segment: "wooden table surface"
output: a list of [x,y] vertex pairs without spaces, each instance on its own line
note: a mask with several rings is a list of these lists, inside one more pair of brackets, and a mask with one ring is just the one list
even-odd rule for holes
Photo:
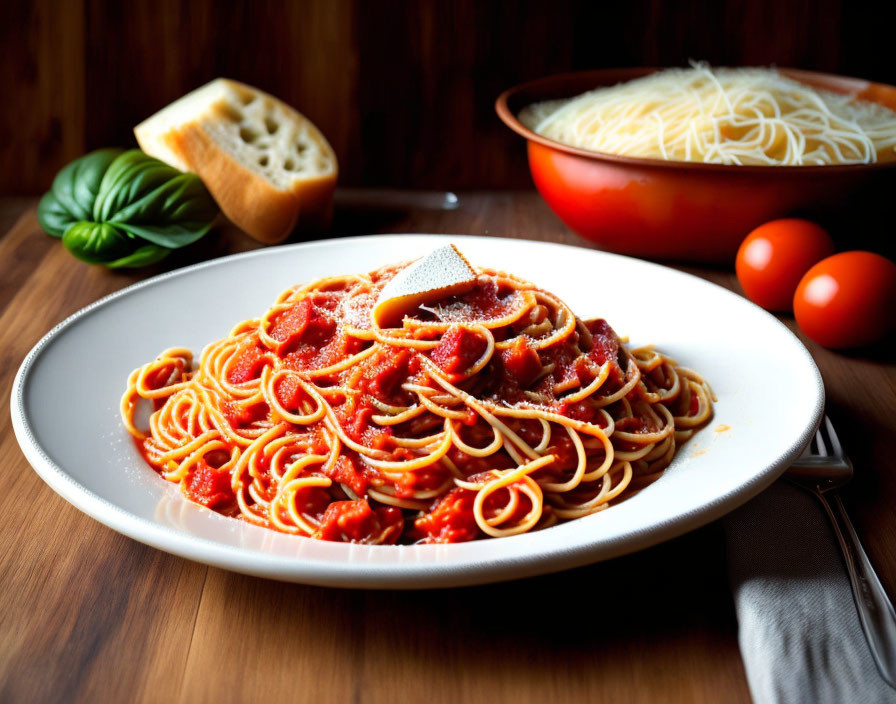
[[[507,702],[748,702],[750,698],[736,639],[737,626],[727,579],[723,535],[718,523],[633,555],[553,575],[475,588],[410,592],[340,590],[281,583],[227,572],[172,556],[123,537],[76,510],[48,488],[28,464],[16,444],[5,400],[0,406],[0,477],[5,488],[0,497],[0,702],[238,702],[257,701],[486,703]],[[157,272],[258,246],[233,228],[223,228],[149,272],[117,273],[79,263],[37,226],[34,199],[0,199],[0,388],[8,390],[25,353],[55,324],[94,300]],[[856,477],[845,497],[862,539],[890,595],[896,594],[896,466],[890,446],[896,435],[896,372],[885,348],[864,356],[836,354],[804,340],[823,373],[830,412],[856,465]],[[562,226],[533,192],[461,192],[458,210],[438,209],[439,199],[423,194],[340,192],[334,235],[380,232],[462,233],[520,237],[589,246]],[[729,271],[684,266],[686,270],[736,290],[736,281]],[[538,619],[522,616],[521,606],[555,604]],[[581,605],[569,617],[562,609],[567,604]]]

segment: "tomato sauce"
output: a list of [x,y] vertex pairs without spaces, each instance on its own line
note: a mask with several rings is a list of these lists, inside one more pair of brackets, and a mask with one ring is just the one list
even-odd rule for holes
[[182,485],[184,494],[191,500],[208,508],[219,510],[235,504],[236,499],[231,487],[231,476],[229,472],[216,469],[201,460],[190,472]]
[[326,509],[316,535],[320,539],[339,542],[394,544],[400,536],[404,525],[404,519],[400,509],[393,507],[382,507],[372,508],[366,500],[340,501],[331,503]]
[[360,462],[353,451],[345,449],[339,457],[334,466],[327,471],[327,476],[335,482],[346,485],[358,496],[366,495],[371,483],[371,479],[375,479],[379,475],[374,471],[369,469]]
[[447,468],[440,465],[434,465],[421,470],[403,472],[395,484],[395,494],[401,498],[411,498],[415,492],[433,490],[443,485],[450,479],[451,475]]
[[232,384],[242,384],[260,377],[263,367],[270,362],[269,352],[254,340],[249,340],[240,345],[234,355],[227,379]]
[[520,295],[518,291],[502,284],[487,276],[480,276],[472,290],[460,296],[446,298],[438,307],[440,320],[449,323],[466,323],[473,320],[486,322],[506,317],[510,315],[520,307]]
[[290,351],[300,341],[308,345],[316,347],[322,346],[332,335],[337,325],[336,321],[324,314],[311,298],[304,298],[275,318],[269,332],[270,336],[280,343],[275,350],[277,354],[282,356],[285,352]]
[[431,360],[444,371],[450,374],[460,374],[468,370],[485,352],[488,343],[481,336],[465,328],[457,327],[450,329],[442,338],[438,346],[431,352]]
[[486,472],[491,469],[509,469],[515,465],[509,457],[503,453],[484,458],[474,457],[467,455],[452,445],[447,454],[448,458],[454,463],[465,477],[469,477]]
[[509,348],[501,350],[500,356],[505,375],[511,377],[516,385],[521,388],[528,388],[542,372],[543,367],[537,351],[531,347],[524,337],[518,337]]
[[439,499],[430,510],[417,518],[408,533],[408,537],[424,543],[454,543],[471,541],[483,535],[476,522],[473,513],[473,508],[476,492],[456,487]]
[[[622,432],[634,434],[643,434],[655,432],[655,428],[650,427],[644,419],[636,417],[631,417],[615,421],[616,432]],[[636,443],[626,442],[618,439],[616,443],[619,449],[626,451],[634,451],[640,448]]]
[[412,368],[417,371],[419,367],[410,350],[401,349],[396,351],[390,351],[386,353],[376,353],[362,365],[362,374],[357,383],[357,388],[371,395],[383,403],[400,406],[411,404],[414,397],[401,389],[401,385],[407,381],[412,372]]
[[232,428],[236,429],[249,427],[253,423],[267,417],[269,413],[269,406],[265,403],[259,403],[244,407],[228,400],[220,402],[220,410]]
[[[513,485],[500,489],[489,495],[483,503],[483,515],[487,520],[503,512],[509,501],[511,491],[517,491]],[[522,521],[532,508],[531,500],[524,494],[518,491],[518,501],[515,509],[504,522],[505,525],[513,525]]]
[[282,407],[288,411],[300,415],[306,412],[304,406],[316,407],[317,403],[307,392],[296,377],[289,376],[279,378],[274,386],[274,395]]
[[327,508],[333,500],[329,492],[324,487],[308,486],[297,489],[294,500],[297,511],[301,513],[317,520],[321,520]]

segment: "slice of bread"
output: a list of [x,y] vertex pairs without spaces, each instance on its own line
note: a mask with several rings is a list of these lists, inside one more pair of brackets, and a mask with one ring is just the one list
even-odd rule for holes
[[309,233],[327,228],[332,212],[332,198],[338,170],[336,157],[330,145],[313,123],[288,105],[268,94],[247,85],[226,79],[217,79],[179,99],[137,126],[134,131],[142,151],[180,169],[198,174],[227,217],[252,237],[264,243],[280,243],[295,228]]

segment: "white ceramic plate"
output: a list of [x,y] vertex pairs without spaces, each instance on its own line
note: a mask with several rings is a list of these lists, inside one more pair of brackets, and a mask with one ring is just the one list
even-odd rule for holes
[[[184,557],[239,572],[292,581],[334,586],[415,588],[469,584],[515,578],[577,566],[638,550],[705,524],[748,500],[772,482],[808,442],[822,414],[824,394],[821,377],[805,347],[775,318],[735,294],[697,278],[644,261],[583,249],[528,241],[458,236],[394,235],[335,240],[264,249],[179,270],[127,288],[82,310],[52,330],[26,357],[15,379],[11,400],[13,427],[24,453],[42,478],[61,496],[98,521],[141,542]],[[118,404],[128,373],[169,346],[187,346],[198,352],[206,343],[224,336],[237,321],[258,315],[289,285],[326,275],[367,271],[390,262],[417,257],[450,240],[477,265],[506,269],[558,294],[582,317],[605,317],[617,331],[637,344],[652,342],[682,364],[700,371],[711,383],[718,398],[714,421],[686,444],[662,478],[636,496],[604,512],[532,534],[453,545],[373,546],[338,544],[285,535],[217,515],[188,501],[145,465],[119,420]]]

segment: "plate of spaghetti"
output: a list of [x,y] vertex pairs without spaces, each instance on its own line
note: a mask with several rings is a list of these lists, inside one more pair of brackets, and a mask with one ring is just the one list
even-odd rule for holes
[[527,576],[610,558],[676,536],[722,515],[765,488],[803,448],[820,419],[824,386],[808,352],[778,320],[734,294],[694,277],[639,260],[561,245],[458,236],[399,235],[316,242],[237,255],[173,272],[131,287],[87,307],[49,333],[29,354],[16,377],[11,401],[14,430],[30,463],[55,491],[86,513],[132,538],[191,559],[260,576],[325,585],[410,588],[468,584]]

